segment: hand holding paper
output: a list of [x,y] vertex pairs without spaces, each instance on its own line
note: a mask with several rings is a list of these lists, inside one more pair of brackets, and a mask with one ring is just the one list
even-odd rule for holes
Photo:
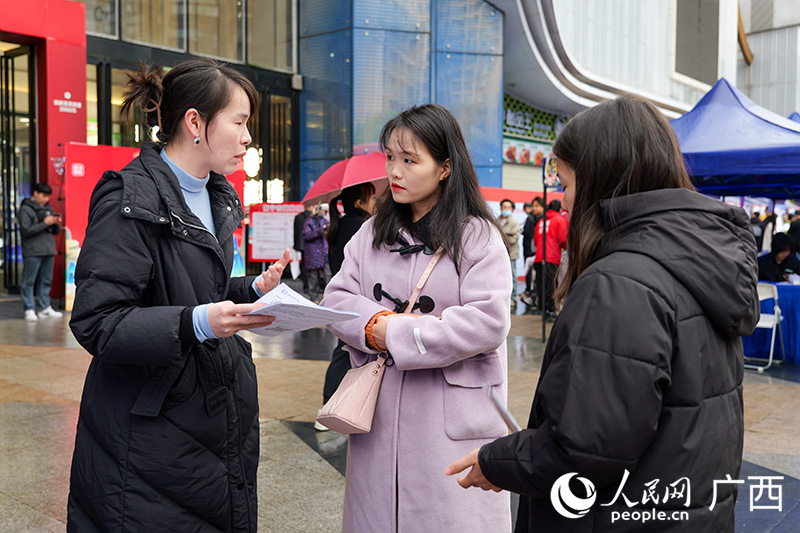
[[275,321],[270,325],[249,330],[254,333],[266,336],[276,336],[289,331],[300,331],[326,325],[332,323],[359,317],[358,313],[339,311],[314,304],[300,295],[285,284],[281,284],[257,300],[256,304],[263,304],[259,308],[244,314],[242,316],[266,315],[275,317]]

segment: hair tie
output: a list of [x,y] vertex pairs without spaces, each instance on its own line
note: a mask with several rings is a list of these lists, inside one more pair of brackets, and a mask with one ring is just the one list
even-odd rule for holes
[[142,110],[146,113],[150,113],[154,111],[157,113],[157,120],[159,131],[163,130],[162,129],[160,107],[163,95],[163,91],[156,102],[152,97],[148,102],[153,104],[152,107],[147,107],[142,106]]

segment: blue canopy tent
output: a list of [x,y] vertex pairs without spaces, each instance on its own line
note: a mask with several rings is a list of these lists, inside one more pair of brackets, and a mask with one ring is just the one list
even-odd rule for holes
[[719,196],[752,196],[776,198],[800,198],[800,123],[790,120],[758,106],[722,77],[692,110],[671,122],[676,133],[690,174],[699,192]]
[[796,122],[800,122],[800,114],[796,113],[798,112],[793,112],[788,118]]

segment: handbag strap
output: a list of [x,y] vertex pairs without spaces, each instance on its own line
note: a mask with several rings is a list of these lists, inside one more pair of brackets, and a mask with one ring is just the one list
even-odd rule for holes
[[412,314],[413,308],[420,293],[429,276],[443,254],[443,248],[441,245],[434,254],[426,268],[416,284],[405,310],[404,310],[403,314]]

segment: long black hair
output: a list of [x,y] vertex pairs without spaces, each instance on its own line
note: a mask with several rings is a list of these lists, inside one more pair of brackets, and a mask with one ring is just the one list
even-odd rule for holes
[[336,197],[331,201],[329,209],[330,217],[330,223],[326,238],[329,244],[329,253],[333,254],[336,250],[336,238],[338,234],[338,229],[340,217],[338,209],[338,203],[341,202],[345,215],[353,215],[362,217],[364,221],[372,215],[365,210],[355,206],[356,202],[361,201],[361,205],[365,206],[369,205],[370,198],[375,194],[375,187],[371,182],[361,184],[347,187]]
[[560,165],[563,161],[574,169],[575,177],[573,206],[569,214],[569,225],[567,241],[568,261],[565,276],[556,291],[556,300],[563,301],[579,275],[595,261],[595,250],[606,232],[600,209],[600,203],[607,199],[654,190],[674,188],[695,189],[686,170],[676,135],[666,119],[652,103],[638,95],[624,95],[584,111],[569,121],[556,140],[553,149]]
[[[496,223],[480,191],[478,180],[458,122],[448,110],[435,104],[410,107],[386,123],[380,135],[381,144],[385,150],[393,131],[402,130],[409,133],[424,146],[436,162],[442,166],[449,158],[451,170],[448,177],[439,182],[440,194],[438,200],[429,213],[429,244],[435,249],[442,245],[445,253],[451,257],[458,269],[461,252],[463,226],[469,217],[480,218],[497,229]],[[379,200],[375,217],[373,247],[395,244],[400,228],[412,230],[412,214],[410,205],[396,203],[393,198],[389,188]]]

